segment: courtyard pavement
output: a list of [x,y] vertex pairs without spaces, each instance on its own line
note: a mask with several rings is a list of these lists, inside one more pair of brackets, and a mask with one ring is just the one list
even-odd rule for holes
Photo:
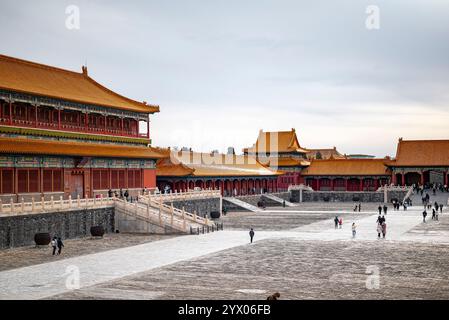
[[[40,299],[62,294],[77,288],[84,288],[139,274],[163,267],[216,253],[249,244],[248,230],[227,230],[203,235],[183,236],[112,250],[70,258],[62,260],[8,270],[0,272],[0,299]],[[373,240],[377,239],[376,228],[377,214],[367,213],[362,214],[342,215],[344,220],[342,229],[335,229],[333,221],[334,212],[326,212],[327,218],[286,230],[256,230],[255,242],[280,239],[300,241],[360,241]],[[446,230],[430,233],[425,231],[405,234],[422,223],[421,213],[422,207],[412,207],[407,211],[391,212],[386,216],[388,225],[387,236],[388,241],[403,241],[449,243],[449,238]],[[308,215],[316,216],[324,213],[296,210],[288,210],[288,214],[298,215],[301,219]],[[352,222],[357,223],[357,237],[352,240],[351,229]],[[277,209],[266,215],[285,214],[285,211]],[[75,279],[79,272],[79,282]],[[276,219],[282,219],[281,215]]]

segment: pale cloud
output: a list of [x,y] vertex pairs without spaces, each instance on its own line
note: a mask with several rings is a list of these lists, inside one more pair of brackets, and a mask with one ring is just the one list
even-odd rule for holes
[[[411,138],[448,138],[449,68],[449,2],[441,0],[379,0],[374,2],[362,0],[310,1],[235,1],[97,1],[21,1],[3,0],[0,4],[0,53],[80,71],[81,65],[87,61],[90,75],[103,84],[131,98],[161,105],[161,113],[152,116],[152,136],[155,146],[188,146],[205,151],[233,146],[239,150],[254,143],[259,130],[297,130],[301,144],[307,147],[335,147],[346,153],[394,154],[398,137]],[[80,8],[81,26],[80,31],[66,30],[65,25],[65,7],[76,4]],[[379,31],[368,31],[365,27],[366,7],[374,3],[380,8],[381,22]]]

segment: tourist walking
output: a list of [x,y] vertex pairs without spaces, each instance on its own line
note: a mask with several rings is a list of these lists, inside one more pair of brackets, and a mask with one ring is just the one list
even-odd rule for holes
[[386,230],[387,226],[385,222],[383,222],[382,225],[382,233],[384,240],[386,236]]
[[338,216],[335,216],[334,222],[335,224],[335,229],[337,229],[338,228],[339,220]]
[[379,222],[377,225],[378,240],[379,238],[380,240],[380,238],[382,231],[382,226]]
[[443,209],[443,204],[441,204],[439,205],[440,213],[442,213]]
[[339,228],[341,229],[342,228],[342,224],[343,222],[341,216],[339,219]]
[[423,216],[423,223],[427,223],[426,222],[427,211],[425,209],[422,214]]
[[108,197],[111,198],[113,197],[113,192],[110,188],[108,191]]
[[123,195],[124,196],[122,188],[121,187],[119,193],[120,199],[123,199]]
[[352,237],[355,238],[356,236],[356,228],[355,221],[352,225]]
[[51,241],[51,245],[53,250],[52,253],[52,255],[55,255],[57,247],[57,238],[58,237],[54,236]]
[[432,218],[430,219],[435,220],[436,214],[436,212],[434,208],[432,208]]
[[64,247],[64,245],[62,241],[61,237],[58,237],[57,241],[58,253],[56,254],[60,255],[61,253],[62,247]]
[[126,200],[127,202],[129,197],[129,192],[127,189],[124,194],[124,196]]
[[379,214],[380,216],[382,212],[382,207],[380,204],[378,208]]
[[253,241],[253,240],[255,233],[253,229],[252,227],[249,233],[250,237],[250,243],[254,242]]
[[361,203],[359,203],[358,208],[358,212],[361,212]]
[[386,215],[387,213],[388,208],[385,204],[383,207],[384,214]]

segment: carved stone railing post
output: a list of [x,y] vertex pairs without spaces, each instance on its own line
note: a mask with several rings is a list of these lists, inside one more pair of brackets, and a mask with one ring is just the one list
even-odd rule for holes
[[78,193],[77,198],[77,207],[80,208],[81,207],[80,200],[80,196]]
[[70,194],[68,197],[69,204],[69,208],[72,208],[72,198]]
[[182,216],[183,224],[183,228],[186,232],[186,227],[187,229],[186,225],[185,212],[185,211],[184,207],[182,207]]
[[42,196],[41,199],[41,207],[42,211],[45,211],[45,197]]
[[63,197],[61,194],[60,199],[60,210],[63,210]]
[[54,210],[54,199],[52,195],[50,199],[51,201],[51,210]]
[[162,227],[162,204],[159,204],[159,214],[158,212],[159,216],[159,223]]
[[10,209],[11,213],[14,213],[14,203],[12,198],[10,198]]
[[0,214],[1,214],[3,210],[3,206],[1,198],[0,200]]
[[35,200],[33,196],[32,198],[32,210],[33,214],[35,210]]

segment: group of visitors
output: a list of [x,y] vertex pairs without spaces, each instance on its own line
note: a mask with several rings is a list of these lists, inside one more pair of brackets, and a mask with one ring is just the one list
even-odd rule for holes
[[432,184],[428,183],[424,185],[418,185],[414,184],[413,187],[413,188],[416,193],[420,193],[422,197],[424,190],[432,190],[432,192],[435,196],[436,192],[436,191],[445,192],[449,192],[449,187],[446,185],[441,184],[443,183],[434,183]]
[[[60,255],[62,250],[62,247],[64,247],[64,245],[62,241],[61,237],[54,236],[51,241],[52,250],[52,255],[56,255],[54,254]],[[58,250],[57,252],[56,254],[56,250]]]
[[388,210],[388,207],[385,205],[384,204],[382,208],[382,204],[381,206],[380,204],[378,208],[379,216],[382,214],[382,210],[385,215],[386,215]]
[[339,228],[340,230],[342,227],[342,225],[343,221],[341,217],[335,216],[334,222],[335,224],[335,229]]
[[[334,219],[335,229],[342,229],[342,226],[343,222],[342,217],[337,216],[336,215]],[[355,222],[354,222],[351,227],[352,233],[352,237],[355,238],[356,234],[356,226]]]
[[357,204],[356,204],[353,210],[355,212],[361,212],[361,203]]
[[119,192],[116,190],[114,191],[110,189],[108,191],[108,196],[109,198],[113,197],[123,199],[127,201],[128,201],[131,199],[132,202],[132,196],[130,199],[129,195],[129,191],[127,190],[126,189],[124,193],[122,189],[119,190]]
[[423,223],[426,223],[427,211],[427,209],[432,210],[432,220],[439,221],[439,213],[441,213],[442,215],[443,209],[443,204],[437,204],[439,203],[435,201],[435,202],[432,207],[432,204],[428,204],[426,205],[422,214],[423,214]]

